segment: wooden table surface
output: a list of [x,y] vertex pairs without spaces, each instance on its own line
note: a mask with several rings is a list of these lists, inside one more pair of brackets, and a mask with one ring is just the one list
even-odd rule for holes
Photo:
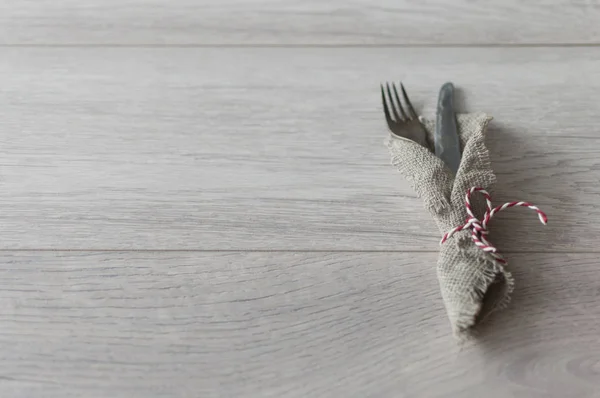
[[[600,2],[595,0],[497,1],[471,0],[433,1],[161,0],[0,0],[0,394],[1,398],[316,397],[600,397],[600,124]],[[454,81],[460,110],[493,115],[488,142],[498,180],[495,201],[529,200],[547,212],[551,222],[544,228],[528,210],[511,210],[494,219],[492,239],[507,257],[517,284],[510,307],[485,323],[477,340],[460,346],[453,337],[434,273],[440,235],[415,192],[392,166],[384,141],[388,135],[380,105],[379,83],[402,80],[423,116],[433,117],[440,84]]]

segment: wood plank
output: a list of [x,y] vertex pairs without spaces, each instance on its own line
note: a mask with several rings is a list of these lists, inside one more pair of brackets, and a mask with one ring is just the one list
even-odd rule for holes
[[389,397],[444,397],[485,396],[591,396],[600,386],[598,375],[600,316],[597,257],[593,255],[515,255],[510,258],[517,285],[510,308],[492,317],[477,340],[459,349],[451,334],[435,277],[434,253],[192,253],[5,252],[1,254],[0,281],[1,320],[0,345],[2,353],[0,391],[2,396],[87,397],[241,396],[282,397],[368,396]]
[[300,2],[291,0],[94,0],[20,1],[0,0],[0,44],[7,45],[23,44],[32,45],[78,45],[83,44],[106,45],[124,44],[129,45],[276,45],[289,44],[304,45],[359,44],[363,45],[400,44],[506,44],[600,43],[600,9],[596,2],[580,0],[554,0],[541,2],[466,0],[414,2],[409,0],[371,2],[367,0],[321,2],[314,0]]
[[495,117],[488,142],[499,181],[495,201],[528,200],[540,206],[550,216],[550,224],[544,228],[533,214],[515,208],[493,220],[493,240],[503,251],[595,251],[600,233],[600,138],[596,122],[600,103],[593,100],[600,89],[600,50],[588,49],[153,49],[3,49],[0,54],[1,117],[0,248],[283,250],[399,250],[438,251],[439,233],[410,186],[393,168],[383,142],[388,133],[381,113],[378,82],[387,79],[404,79],[413,101],[431,116],[439,86],[449,78],[462,89],[459,100],[462,109],[487,112]]

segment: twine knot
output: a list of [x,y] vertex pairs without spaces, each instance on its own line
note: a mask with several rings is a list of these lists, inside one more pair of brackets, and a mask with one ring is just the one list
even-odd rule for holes
[[[487,252],[497,260],[500,264],[506,264],[506,260],[498,252],[497,248],[492,245],[487,238],[488,233],[489,235],[488,225],[493,216],[497,213],[511,207],[526,207],[537,212],[539,218],[542,224],[546,225],[548,220],[546,214],[537,207],[527,202],[509,202],[493,208],[490,194],[482,188],[477,187],[473,187],[466,193],[466,209],[468,216],[465,224],[454,228],[445,234],[441,240],[440,244],[444,243],[454,234],[465,229],[471,229],[472,232],[471,237],[476,246],[485,252]],[[477,192],[481,193],[485,197],[486,203],[486,211],[482,220],[478,219],[473,212],[470,201],[472,194]]]

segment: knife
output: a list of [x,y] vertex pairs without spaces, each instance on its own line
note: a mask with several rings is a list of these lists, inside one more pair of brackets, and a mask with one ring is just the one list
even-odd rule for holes
[[456,119],[453,100],[454,88],[453,84],[449,82],[443,85],[440,90],[438,100],[436,124],[434,139],[434,143],[435,155],[443,161],[454,174],[456,174],[460,165],[461,155],[460,142],[457,131]]

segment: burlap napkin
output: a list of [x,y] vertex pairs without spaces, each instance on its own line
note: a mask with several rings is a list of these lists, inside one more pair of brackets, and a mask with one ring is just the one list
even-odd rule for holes
[[[465,194],[471,187],[481,187],[489,192],[496,179],[489,160],[489,153],[485,145],[485,136],[487,125],[493,118],[481,113],[457,114],[457,126],[461,142],[462,158],[456,177],[433,152],[410,140],[391,136],[387,143],[391,156],[392,163],[411,183],[414,189],[435,221],[442,235],[454,228],[465,223],[467,216],[465,204]],[[437,272],[442,296],[452,328],[456,336],[460,338],[468,337],[478,323],[495,310],[501,309],[508,303],[513,286],[513,280],[509,272],[493,256],[477,247],[471,238],[471,230],[463,230],[441,245],[437,266]],[[471,202],[476,216],[481,217],[485,211],[485,202],[482,197],[474,197]],[[434,121],[423,121],[429,132],[429,142],[433,142]]]

